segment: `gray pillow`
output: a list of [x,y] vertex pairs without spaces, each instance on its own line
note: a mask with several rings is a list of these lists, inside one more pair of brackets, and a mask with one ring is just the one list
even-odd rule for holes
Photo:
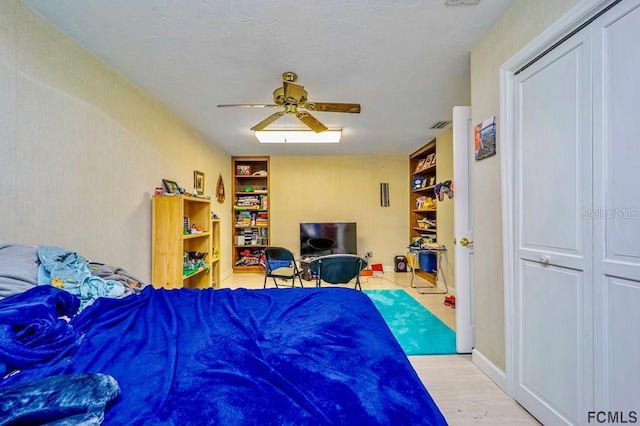
[[0,299],[14,295],[25,291],[37,285],[37,274],[39,262],[37,252],[37,246],[30,246],[18,244],[4,244],[0,243]]

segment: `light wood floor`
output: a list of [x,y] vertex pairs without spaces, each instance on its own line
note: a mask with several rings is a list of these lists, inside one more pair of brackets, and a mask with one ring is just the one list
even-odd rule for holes
[[[519,425],[535,425],[540,424],[494,383],[472,363],[470,355],[438,355],[436,356],[414,356],[408,357],[415,370],[444,415],[450,425],[492,424]],[[455,310],[444,305],[444,294],[420,294],[410,286],[411,273],[386,272],[382,275],[371,277],[362,277],[361,282],[363,289],[404,289],[446,324],[455,330]],[[221,282],[221,288],[263,288],[263,274],[234,274]],[[427,284],[424,280],[417,278],[418,285]],[[268,281],[267,287],[274,287],[273,281]]]

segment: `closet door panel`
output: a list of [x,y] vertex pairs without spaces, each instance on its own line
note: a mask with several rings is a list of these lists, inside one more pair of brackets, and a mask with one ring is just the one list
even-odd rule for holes
[[640,396],[640,366],[637,353],[640,346],[640,234],[640,191],[637,186],[640,172],[640,144],[638,136],[638,120],[640,108],[640,57],[636,43],[640,38],[640,0],[625,0],[594,22],[594,88],[594,208],[591,219],[596,237],[594,247],[594,314],[595,410],[619,411],[628,415],[630,411],[638,411]]
[[[602,390],[603,402],[607,405],[601,409],[628,412],[635,410],[639,415],[638,408],[639,403],[638,382],[640,375],[640,362],[638,362],[638,351],[640,340],[638,333],[638,326],[640,322],[640,282],[611,277],[606,277],[605,297],[606,315],[604,322],[607,332],[606,340],[602,342],[606,360],[606,387]],[[598,405],[595,409],[600,409]]]
[[[575,361],[580,359],[580,351],[582,347],[582,326],[579,320],[582,316],[583,280],[581,271],[542,265],[538,263],[525,261],[521,266],[522,282],[528,284],[523,288],[521,302],[519,309],[521,313],[521,333],[522,349],[519,361],[521,367],[519,381],[521,386],[528,393],[538,399],[545,402],[556,412],[573,423],[579,420],[579,390],[584,386],[581,363]],[[540,315],[540,307],[544,305],[544,315]],[[554,298],[549,298],[548,294],[553,294]]]
[[580,86],[574,83],[579,80],[581,71],[579,65],[583,50],[581,45],[577,45],[562,56],[542,67],[521,80],[519,87],[521,95],[521,115],[527,119],[521,121],[520,134],[522,143],[517,158],[521,178],[519,189],[523,195],[520,199],[521,247],[525,249],[544,250],[575,255],[581,255],[581,240],[580,219],[575,213],[581,207],[584,182],[580,178],[580,135],[577,131],[580,115]]
[[581,210],[592,210],[591,57],[590,31],[583,30],[519,74],[515,80],[516,104],[514,152],[515,160],[515,225],[516,273],[515,294],[516,346],[515,351],[516,399],[543,424],[579,424],[592,401],[593,378],[592,339],[592,225],[580,216]]
[[640,8],[636,8],[618,17],[601,30],[604,64],[604,98],[603,109],[605,128],[605,176],[604,181],[605,205],[603,211],[607,246],[606,255],[607,259],[624,261],[638,264],[640,259],[640,195],[638,173],[640,169],[640,141],[638,136],[640,111],[640,64],[638,47],[640,20]]

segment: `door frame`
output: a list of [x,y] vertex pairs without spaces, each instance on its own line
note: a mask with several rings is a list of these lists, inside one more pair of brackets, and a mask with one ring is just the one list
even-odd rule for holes
[[499,71],[500,113],[499,138],[502,142],[501,147],[502,226],[504,308],[505,326],[505,391],[509,396],[514,397],[516,384],[515,369],[515,338],[517,325],[515,321],[515,311],[517,304],[515,297],[516,251],[514,246],[515,236],[514,232],[515,222],[515,163],[513,142],[515,138],[515,77],[517,71],[562,41],[568,35],[595,16],[613,2],[612,0],[585,0],[575,6],[501,66]]
[[455,184],[454,211],[454,234],[456,309],[456,349],[458,353],[472,353],[475,343],[475,326],[473,308],[473,266],[472,261],[473,245],[462,247],[458,242],[463,236],[473,241],[473,229],[471,209],[472,205],[472,197],[470,181],[470,167],[473,156],[472,144],[471,106],[455,106],[452,111],[453,121],[453,180]]

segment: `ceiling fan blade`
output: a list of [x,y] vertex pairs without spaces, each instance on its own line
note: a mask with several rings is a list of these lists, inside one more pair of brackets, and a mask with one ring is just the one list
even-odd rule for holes
[[296,117],[299,119],[310,128],[317,133],[320,133],[329,129],[309,113],[302,111],[296,112]]
[[216,106],[219,108],[238,107],[261,108],[274,108],[278,107],[278,105],[272,104],[220,104]]
[[313,111],[329,112],[348,113],[361,113],[361,108],[360,104],[354,103],[333,103],[311,102],[307,102],[304,108]]
[[254,126],[249,130],[258,131],[260,131],[267,127],[267,126],[275,121],[284,115],[284,111],[280,111],[273,114]]
[[285,100],[289,101],[293,101],[297,103],[304,97],[305,93],[304,86],[293,83],[284,80],[283,84],[284,92],[284,96]]

